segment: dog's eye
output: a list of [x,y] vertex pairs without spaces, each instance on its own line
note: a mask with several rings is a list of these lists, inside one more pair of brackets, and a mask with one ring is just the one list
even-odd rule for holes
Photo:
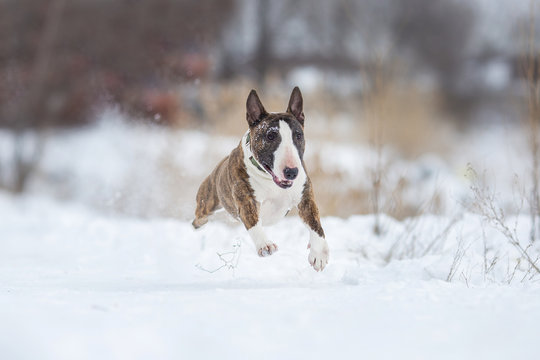
[[271,141],[275,140],[276,136],[276,132],[275,131],[271,131],[269,132],[268,132],[266,136],[267,140]]
[[295,135],[297,140],[302,140],[303,136],[304,135],[300,132],[296,132],[296,133]]

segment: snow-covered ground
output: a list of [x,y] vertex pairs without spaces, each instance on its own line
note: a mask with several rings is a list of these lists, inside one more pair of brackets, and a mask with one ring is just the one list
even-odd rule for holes
[[[296,216],[289,216],[267,231],[280,250],[268,258],[259,258],[243,226],[225,220],[222,214],[196,232],[190,225],[197,185],[223,155],[236,145],[238,138],[218,137],[195,131],[167,131],[161,128],[127,124],[110,113],[95,126],[50,135],[36,173],[23,197],[0,192],[0,309],[0,359],[252,359],[346,358],[455,359],[538,358],[536,330],[540,321],[540,279],[511,240],[516,240],[535,260],[540,252],[540,240],[529,246],[530,219],[523,207],[521,214],[509,211],[526,186],[528,163],[521,133],[504,130],[462,136],[446,160],[432,154],[406,161],[389,149],[377,160],[369,146],[314,140],[308,143],[306,162],[336,176],[344,190],[370,186],[368,174],[375,160],[389,163],[385,179],[389,185],[402,180],[413,185],[402,194],[402,200],[423,202],[438,190],[439,215],[425,214],[400,221],[380,215],[380,235],[373,233],[376,215],[322,218],[331,253],[328,267],[318,274],[307,263],[308,232]],[[482,216],[470,212],[471,182],[465,176],[468,163],[473,165],[479,182],[484,178],[505,214],[506,233]],[[0,131],[0,176],[9,177],[11,134]]]
[[[373,216],[355,216],[348,219],[324,218],[323,222],[331,250],[331,262],[322,273],[313,272],[307,261],[307,232],[297,217],[287,218],[268,231],[281,248],[277,254],[260,259],[242,226],[213,221],[197,232],[185,221],[101,215],[78,205],[61,203],[38,197],[17,198],[3,194],[0,198],[1,229],[0,276],[0,347],[1,359],[167,359],[248,358],[281,359],[316,358],[484,359],[535,358],[538,352],[536,331],[540,318],[540,286],[538,282],[516,280],[509,285],[505,282],[507,265],[512,267],[515,254],[498,233],[485,228],[490,249],[498,249],[502,258],[499,265],[484,278],[480,223],[478,217],[469,214],[449,228],[448,218],[428,217],[415,225],[382,218],[382,236],[373,235]],[[461,247],[465,253],[451,281],[447,281],[453,260]]]

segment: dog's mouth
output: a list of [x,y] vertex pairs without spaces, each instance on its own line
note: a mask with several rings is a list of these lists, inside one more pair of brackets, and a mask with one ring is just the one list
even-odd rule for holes
[[293,181],[291,180],[282,180],[277,176],[276,176],[269,166],[263,163],[264,164],[262,164],[265,170],[271,175],[274,182],[277,185],[281,188],[285,189],[289,188],[293,185]]

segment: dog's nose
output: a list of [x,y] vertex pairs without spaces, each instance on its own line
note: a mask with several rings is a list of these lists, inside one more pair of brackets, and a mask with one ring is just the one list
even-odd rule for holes
[[298,168],[292,168],[286,167],[284,170],[284,174],[286,179],[289,180],[293,180],[297,177],[298,173]]

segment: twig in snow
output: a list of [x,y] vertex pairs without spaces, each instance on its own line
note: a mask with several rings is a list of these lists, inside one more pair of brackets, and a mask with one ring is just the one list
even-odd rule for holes
[[233,246],[233,250],[226,252],[221,253],[216,251],[216,254],[221,262],[224,264],[216,268],[211,270],[204,267],[200,264],[194,265],[199,269],[206,272],[210,273],[214,273],[224,268],[233,271],[233,275],[235,274],[235,270],[238,265],[241,253],[241,241],[237,237],[236,242]]

